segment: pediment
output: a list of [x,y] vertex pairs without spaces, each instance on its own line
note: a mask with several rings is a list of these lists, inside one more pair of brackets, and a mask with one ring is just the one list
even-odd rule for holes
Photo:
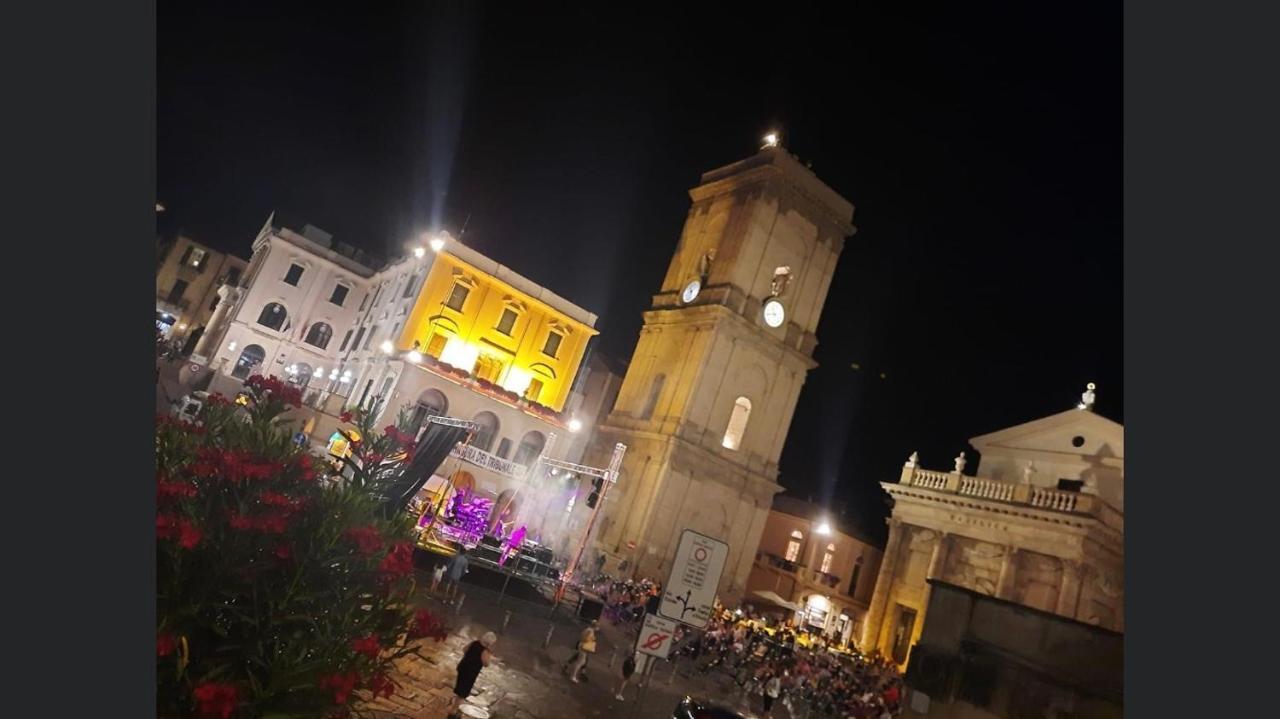
[[1122,425],[1088,410],[1074,409],[970,439],[970,443],[981,455],[1017,453],[1049,453],[1101,458],[1122,465],[1124,453],[1124,434]]

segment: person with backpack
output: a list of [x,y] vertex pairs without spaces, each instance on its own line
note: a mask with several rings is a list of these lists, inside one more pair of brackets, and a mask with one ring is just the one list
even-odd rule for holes
[[635,655],[630,655],[624,661],[621,668],[622,680],[615,693],[615,699],[619,701],[624,701],[624,689],[628,684],[636,669]]
[[566,671],[573,683],[581,683],[582,672],[585,667],[588,655],[596,652],[596,633],[598,626],[598,620],[592,620],[590,624],[583,630],[574,655],[566,666]]

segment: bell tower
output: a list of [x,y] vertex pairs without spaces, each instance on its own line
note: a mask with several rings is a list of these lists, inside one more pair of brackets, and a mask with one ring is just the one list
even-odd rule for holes
[[626,559],[641,573],[664,581],[683,529],[689,528],[727,542],[730,549],[719,592],[725,602],[741,596],[773,496],[780,491],[777,464],[806,374],[813,366],[814,334],[844,240],[853,234],[853,207],[775,142],[751,157],[706,173],[690,193],[692,204],[666,275],[645,316],[638,343],[610,416],[598,431],[588,462],[605,460],[617,441],[629,447],[617,484],[609,490],[594,539],[595,548],[619,560]]

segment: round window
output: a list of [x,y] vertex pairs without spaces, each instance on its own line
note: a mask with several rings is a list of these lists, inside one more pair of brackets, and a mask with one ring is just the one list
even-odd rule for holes
[[1085,438],[1082,436],[1075,436],[1071,441],[1072,446],[1078,448],[1083,446],[1085,442]]

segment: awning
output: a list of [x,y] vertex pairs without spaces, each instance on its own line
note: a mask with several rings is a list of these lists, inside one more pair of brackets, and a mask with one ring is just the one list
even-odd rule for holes
[[788,601],[774,592],[766,590],[757,590],[752,594],[774,605],[794,611],[800,611],[804,608],[799,605]]

